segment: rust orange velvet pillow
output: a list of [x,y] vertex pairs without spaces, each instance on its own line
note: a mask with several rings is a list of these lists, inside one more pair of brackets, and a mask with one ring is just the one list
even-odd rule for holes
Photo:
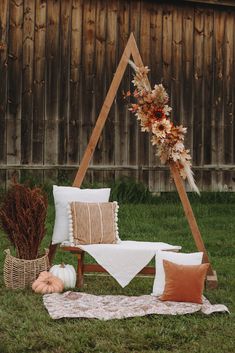
[[163,259],[163,263],[165,274],[165,286],[164,291],[160,299],[164,301],[189,302],[195,303],[202,304],[202,296],[206,275],[209,265],[210,264],[192,265],[179,265]]

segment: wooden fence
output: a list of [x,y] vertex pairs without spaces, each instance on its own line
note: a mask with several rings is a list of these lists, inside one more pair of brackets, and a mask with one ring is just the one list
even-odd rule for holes
[[[235,5],[233,1],[226,1],[224,6],[206,5],[202,3],[224,3],[220,1],[186,1],[182,2],[126,0],[0,0],[0,181],[3,186],[15,172],[26,178],[30,176],[39,180],[58,179],[72,180],[86,146],[97,116],[130,33],[134,32],[144,63],[151,68],[150,77],[152,84],[162,82],[169,92],[174,120],[188,127],[186,144],[191,151],[196,179],[201,190],[235,190]],[[97,148],[86,180],[92,182],[103,182],[126,175],[145,182],[154,191],[168,191],[174,188],[169,179],[169,167],[161,166],[155,156],[148,134],[141,133],[134,117],[130,115],[121,93],[129,89],[132,73],[128,68],[123,80]]]

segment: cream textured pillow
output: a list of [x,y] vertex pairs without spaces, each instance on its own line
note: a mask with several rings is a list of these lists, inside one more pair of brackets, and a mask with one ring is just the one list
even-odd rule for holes
[[68,209],[70,226],[70,242],[72,242],[76,245],[95,244],[113,244],[117,243],[118,239],[118,224],[117,226],[118,216],[117,218],[118,207],[117,202],[93,203],[71,202]]
[[55,221],[52,239],[52,244],[57,244],[69,240],[69,224],[67,214],[67,207],[69,203],[74,201],[85,202],[108,202],[110,195],[110,188],[90,189],[82,189],[75,187],[69,187],[59,186],[53,185],[53,192],[55,208]]

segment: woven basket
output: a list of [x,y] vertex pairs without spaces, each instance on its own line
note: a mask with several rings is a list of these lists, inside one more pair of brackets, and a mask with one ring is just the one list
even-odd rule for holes
[[11,255],[9,249],[4,251],[6,255],[4,266],[4,283],[7,288],[16,289],[23,289],[32,285],[32,284],[37,278],[39,274],[43,271],[47,271],[49,268],[48,249],[45,249],[45,255],[39,258],[31,260],[26,260],[17,258]]

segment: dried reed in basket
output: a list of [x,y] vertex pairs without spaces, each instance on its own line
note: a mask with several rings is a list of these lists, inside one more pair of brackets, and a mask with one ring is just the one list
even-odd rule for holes
[[47,201],[47,197],[41,189],[37,187],[32,189],[21,184],[14,183],[7,192],[1,205],[0,212],[0,226],[7,235],[11,243],[15,249],[19,258],[27,260],[36,259],[39,254],[39,246],[46,232],[45,223],[48,202]]

